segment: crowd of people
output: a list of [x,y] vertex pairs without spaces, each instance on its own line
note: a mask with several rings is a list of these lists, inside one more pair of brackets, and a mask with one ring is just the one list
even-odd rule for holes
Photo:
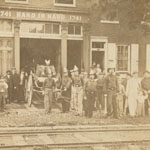
[[[44,98],[44,110],[46,114],[51,112],[53,105],[54,100],[61,102],[62,106],[62,112],[67,113],[71,111],[75,112],[75,115],[80,116],[85,116],[89,118],[93,117],[93,112],[96,111],[101,115],[101,114],[109,118],[113,117],[116,118],[122,118],[123,116],[140,117],[147,115],[149,115],[150,89],[150,72],[146,70],[142,78],[138,78],[138,72],[134,72],[133,74],[126,73],[124,78],[121,77],[119,73],[116,73],[114,68],[109,68],[106,75],[102,70],[99,64],[91,66],[89,73],[82,70],[80,74],[78,69],[76,65],[71,71],[64,68],[61,78],[57,76],[56,71],[54,76],[54,73],[50,70],[48,70],[41,87]],[[4,104],[11,103],[23,103],[30,99],[32,102],[33,87],[38,87],[37,80],[34,70],[30,70],[29,74],[22,69],[19,75],[18,73],[17,75],[16,68],[12,68],[12,71],[7,71],[6,76],[0,79],[0,111],[4,111]],[[27,94],[28,91],[31,94]]]
[[[61,92],[62,112],[65,113],[71,111],[75,111],[77,116],[85,116],[89,118],[93,117],[93,111],[97,111],[101,114],[103,114],[108,118],[112,117],[116,118],[120,118],[126,115],[133,117],[142,116],[148,115],[149,102],[150,98],[150,72],[145,70],[144,76],[141,78],[138,77],[138,72],[134,72],[132,75],[127,72],[125,79],[121,78],[120,74],[115,72],[115,68],[109,68],[108,74],[104,74],[101,69],[99,64],[96,66],[91,66],[89,74],[83,70],[80,75],[78,68],[75,66],[73,70],[68,71],[66,68],[64,68],[60,86]],[[44,98],[45,106],[45,112],[47,113],[51,112],[52,101],[53,97],[53,92],[55,92],[58,90],[52,90],[56,88],[55,82],[52,77],[52,73],[50,71],[48,77],[44,83],[44,88],[45,100]],[[71,74],[69,77],[69,71]]]

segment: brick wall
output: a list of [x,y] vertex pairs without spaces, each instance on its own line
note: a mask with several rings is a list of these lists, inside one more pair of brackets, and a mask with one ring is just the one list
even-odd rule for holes
[[3,6],[9,6],[7,7],[12,6],[22,7],[25,8],[32,7],[44,9],[58,9],[62,10],[62,9],[74,11],[81,10],[81,11],[86,10],[87,10],[87,9],[89,5],[89,0],[76,0],[76,7],[66,7],[54,6],[53,0],[29,0],[29,3],[27,4],[19,4],[9,3],[5,3],[5,0],[0,0],[0,5]]

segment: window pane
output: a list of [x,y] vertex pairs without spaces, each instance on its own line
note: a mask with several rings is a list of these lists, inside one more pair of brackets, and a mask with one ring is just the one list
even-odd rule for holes
[[74,34],[75,30],[74,32],[74,25],[69,25],[68,28],[68,34]]
[[44,24],[37,24],[36,27],[36,32],[39,33],[44,33]]
[[53,34],[59,34],[59,24],[53,24]]
[[36,33],[36,26],[34,24],[30,24],[29,27],[29,32],[32,33]]
[[104,48],[104,46],[105,42],[92,42],[92,48]]
[[118,59],[117,64],[118,71],[128,71],[128,46],[118,46],[118,52],[117,50],[118,54],[117,53],[118,58],[116,59]]
[[52,24],[45,24],[45,33],[52,34]]
[[81,26],[79,25],[75,25],[75,35],[81,35]]
[[75,3],[73,1],[75,0],[55,0],[55,3],[62,4],[69,4],[73,5]]

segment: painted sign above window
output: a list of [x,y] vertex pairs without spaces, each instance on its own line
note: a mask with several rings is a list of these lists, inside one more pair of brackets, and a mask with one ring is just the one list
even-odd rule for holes
[[22,3],[27,4],[28,2],[28,0],[5,0],[5,2],[10,3]]
[[89,20],[87,15],[83,15],[69,14],[67,13],[66,15],[65,13],[63,14],[60,13],[46,12],[30,11],[26,10],[22,11],[22,10],[0,9],[0,18],[12,19],[29,20],[45,21],[49,21],[66,22],[80,22],[85,23],[89,21],[87,20]]
[[54,5],[57,6],[65,6],[69,7],[67,6],[72,7],[73,6],[74,8],[76,4],[76,2],[75,4],[76,0],[54,0]]

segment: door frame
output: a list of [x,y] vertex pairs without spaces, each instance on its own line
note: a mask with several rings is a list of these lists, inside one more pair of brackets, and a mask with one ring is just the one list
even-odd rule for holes
[[[108,38],[107,37],[95,36],[91,36],[90,49],[90,66],[92,66],[92,52],[95,51],[104,51],[104,70],[106,74],[108,68],[107,66],[109,66],[107,64],[107,60],[108,56],[107,56],[108,42]],[[105,47],[101,49],[97,48],[92,48],[92,42],[105,42],[104,46]]]

